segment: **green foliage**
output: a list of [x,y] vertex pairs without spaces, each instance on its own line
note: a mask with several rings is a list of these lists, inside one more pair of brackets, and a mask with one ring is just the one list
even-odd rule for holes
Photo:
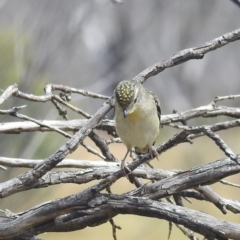
[[0,76],[1,88],[4,89],[10,85],[17,82],[21,77],[24,73],[29,59],[29,55],[27,51],[28,43],[29,43],[27,34],[24,33],[12,28],[0,28]]

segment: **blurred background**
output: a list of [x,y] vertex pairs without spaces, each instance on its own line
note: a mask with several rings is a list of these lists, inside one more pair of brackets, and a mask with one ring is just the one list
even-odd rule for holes
[[[0,0],[0,89],[5,90],[9,85],[17,83],[20,91],[40,95],[44,94],[45,83],[61,84],[111,96],[118,82],[124,79],[130,79],[151,65],[168,57],[183,49],[197,46],[230,31],[239,28],[240,18],[240,8],[229,0],[201,0],[154,0],[150,1],[138,0],[129,0],[119,4],[110,0],[95,0],[89,1],[77,0],[59,1],[37,0]],[[174,108],[179,112],[210,103],[216,95],[240,94],[240,42],[238,41],[209,53],[201,60],[194,60],[166,70],[146,82],[145,86],[155,92],[160,97],[163,114],[170,114]],[[56,133],[22,133],[17,135],[1,135],[0,142],[1,156],[7,157],[45,159],[68,140]],[[166,169],[185,169],[224,157],[223,153],[207,138],[195,139],[193,145],[182,144],[163,154],[160,162],[153,161],[154,166]],[[70,184],[25,192],[0,200],[0,209],[8,209],[14,212],[23,211],[40,203],[75,193],[87,187]],[[133,216],[117,216],[114,221],[124,229],[117,232],[118,239],[168,239],[168,225],[166,221]],[[31,117],[39,119],[61,119],[51,103],[33,103],[10,97],[0,108],[8,109],[14,106],[29,105],[20,112]],[[99,233],[102,239],[112,239],[111,224],[107,223],[95,228],[89,228],[72,233],[44,234],[39,237],[46,239],[99,239]],[[185,202],[186,206],[210,213],[217,217],[240,223],[240,217],[230,213],[224,216],[210,204],[193,201],[191,205]],[[100,107],[103,101],[89,99],[74,94],[71,103],[92,114]],[[239,153],[239,128],[219,133],[234,152]],[[222,197],[240,200],[240,190],[214,183],[213,188]],[[9,169],[5,172],[0,171],[0,182],[7,181],[28,169]],[[134,188],[124,178],[113,186],[113,193],[120,193]],[[80,147],[69,158],[94,160],[98,158],[90,154]],[[215,119],[201,119],[189,121],[188,125],[209,124],[228,119],[223,117]],[[121,144],[115,144],[110,147],[116,157],[121,159],[125,153],[125,147]],[[172,136],[177,130],[165,126],[162,131],[162,142]],[[171,239],[186,239],[175,226]],[[240,103],[239,100],[221,102],[221,104],[238,107]],[[19,121],[9,116],[0,116],[0,122]],[[239,175],[227,179],[240,184]],[[69,119],[81,118],[79,115],[69,112]],[[113,112],[109,112],[108,117],[113,118]],[[87,138],[87,144],[94,146]]]

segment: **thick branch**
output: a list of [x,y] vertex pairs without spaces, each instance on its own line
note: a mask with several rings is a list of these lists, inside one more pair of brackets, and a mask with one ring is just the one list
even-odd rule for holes
[[[157,199],[180,192],[183,190],[200,185],[210,184],[217,181],[222,178],[240,172],[240,166],[230,159],[223,159],[212,163],[206,164],[200,167],[196,167],[184,172],[174,175],[176,176],[168,177],[155,183],[146,185],[129,193],[128,196],[133,195],[139,197],[144,196],[153,199]],[[50,220],[55,217],[68,213],[73,209],[81,209],[86,207],[91,199],[100,191],[111,183],[117,178],[123,174],[121,170],[114,173],[94,186],[83,191],[83,192],[49,202],[31,209],[17,218],[6,224],[0,224],[0,235],[6,234],[2,236],[12,236],[24,232],[26,225],[32,227]]]
[[[79,144],[83,141],[92,130],[101,120],[109,110],[111,108],[111,104],[107,101],[95,114],[86,124],[86,125],[79,130],[71,139],[56,152],[51,156],[44,161],[40,163],[31,170],[13,179],[2,184],[3,187],[0,189],[7,189],[3,186],[9,186],[10,188],[7,194],[12,194],[17,192],[21,189],[16,188],[19,184],[19,183],[25,186],[24,188],[29,189],[34,186],[35,182],[45,174],[53,168],[66,157],[66,155],[70,153],[76,149]],[[2,197],[5,195],[3,190],[2,192]]]
[[[90,201],[85,205],[76,207],[74,213],[67,214],[63,216],[59,216],[54,220],[55,216],[54,212],[48,214],[52,214],[52,220],[43,225],[39,224],[39,220],[35,218],[33,219],[34,223],[28,224],[28,228],[25,225],[25,232],[29,228],[28,232],[32,234],[37,231],[37,233],[48,231],[56,231],[60,232],[65,231],[70,231],[82,229],[88,226],[94,226],[103,224],[111,218],[118,214],[131,214],[167,220],[184,226],[211,239],[215,238],[218,239],[224,238],[239,239],[240,233],[240,225],[233,223],[224,221],[211,216],[205,213],[174,205],[169,203],[165,203],[144,198],[132,197],[125,197],[117,195],[102,195],[98,194]],[[5,221],[3,225],[10,225],[14,222],[19,222],[20,226],[24,224],[20,220],[23,216],[31,214],[30,211],[13,220]],[[8,232],[4,232],[2,236],[3,239],[9,236]],[[71,207],[68,211],[69,213],[72,209]],[[19,236],[19,231],[15,233]]]
[[221,179],[226,177],[240,172],[240,165],[233,161],[229,157],[224,159],[220,160],[203,165],[193,168],[177,174],[174,176],[163,179],[154,183],[143,186],[143,188],[138,190],[138,192],[134,191],[134,195],[141,196],[146,196],[152,199],[156,199],[160,198],[177,193],[181,192],[183,190],[196,187],[200,185],[206,185],[211,184],[217,182]]

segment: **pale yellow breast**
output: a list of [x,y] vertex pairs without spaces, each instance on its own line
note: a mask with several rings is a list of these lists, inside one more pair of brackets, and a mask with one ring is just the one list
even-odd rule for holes
[[138,109],[131,113],[124,119],[122,111],[117,105],[115,108],[115,114],[116,130],[119,136],[122,140],[125,145],[129,148],[136,147],[140,149],[144,149],[153,144],[155,140],[159,133],[159,120],[157,115],[156,108],[154,101],[149,101],[143,108],[142,104]]

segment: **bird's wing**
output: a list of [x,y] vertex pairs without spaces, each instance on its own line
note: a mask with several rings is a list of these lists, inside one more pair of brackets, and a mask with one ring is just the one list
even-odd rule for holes
[[161,124],[161,110],[160,101],[156,95],[157,94],[155,94],[152,92],[148,90],[148,91],[154,99],[156,105],[158,117],[159,119],[159,127]]

